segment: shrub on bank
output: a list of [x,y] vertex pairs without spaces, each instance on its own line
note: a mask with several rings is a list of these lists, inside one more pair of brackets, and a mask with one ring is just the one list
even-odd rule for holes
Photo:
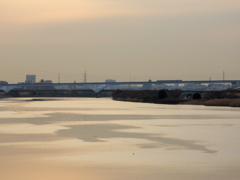
[[237,100],[231,103],[230,104],[231,107],[240,107],[240,100]]
[[221,91],[209,91],[204,94],[204,99],[209,99],[207,100],[214,99],[236,99],[240,97],[239,94],[239,90],[223,90]]
[[205,101],[204,105],[209,106],[227,106],[236,107],[240,107],[240,99],[211,99],[213,100],[209,100]]

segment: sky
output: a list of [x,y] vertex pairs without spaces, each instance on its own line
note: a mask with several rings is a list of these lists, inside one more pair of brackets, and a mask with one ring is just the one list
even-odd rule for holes
[[173,80],[223,80],[223,73],[225,79],[240,79],[240,0],[125,0],[17,0],[0,0],[0,79],[11,83],[24,82],[27,74],[35,74],[38,82],[42,79],[58,82],[59,73],[61,82],[83,82],[86,71],[88,82],[101,82],[107,79],[113,79],[117,81]]

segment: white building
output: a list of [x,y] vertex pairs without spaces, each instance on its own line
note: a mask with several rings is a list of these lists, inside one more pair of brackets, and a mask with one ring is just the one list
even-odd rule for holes
[[26,75],[26,79],[25,83],[31,84],[36,83],[36,75]]

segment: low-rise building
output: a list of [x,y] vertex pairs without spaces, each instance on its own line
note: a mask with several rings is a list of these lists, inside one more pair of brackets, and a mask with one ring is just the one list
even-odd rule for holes
[[108,79],[104,81],[107,83],[115,83],[117,81],[112,79]]
[[0,81],[0,84],[8,84],[8,82],[6,81]]

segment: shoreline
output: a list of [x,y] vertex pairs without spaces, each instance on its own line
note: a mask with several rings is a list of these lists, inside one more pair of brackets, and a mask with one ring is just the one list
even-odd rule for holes
[[240,107],[240,91],[238,90],[230,90],[218,91],[200,92],[186,93],[179,90],[169,90],[165,89],[167,90],[117,90],[112,94],[113,100],[121,101],[138,102],[148,103],[163,104],[177,104],[194,105],[215,106],[238,107]]
[[214,106],[231,107],[240,107],[240,99],[217,99],[205,100],[201,99],[197,100],[189,99],[167,99],[155,101],[144,101],[144,99],[130,98],[113,98],[113,100],[120,101],[134,102],[149,103],[161,104],[176,105],[197,105],[210,106]]

